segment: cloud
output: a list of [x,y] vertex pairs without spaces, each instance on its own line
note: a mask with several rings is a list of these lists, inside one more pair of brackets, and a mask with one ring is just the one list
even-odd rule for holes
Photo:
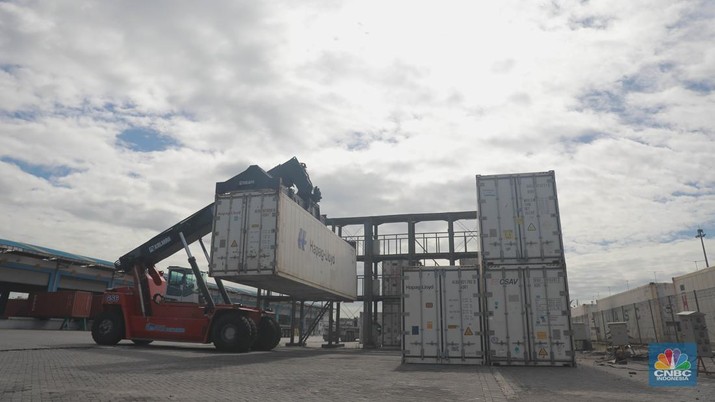
[[[626,279],[633,285],[651,280],[655,268],[659,279],[688,270],[703,254],[693,237],[697,226],[715,234],[714,127],[715,7],[709,2],[657,2],[592,2],[558,1],[545,3],[448,1],[438,4],[403,2],[383,4],[355,1],[292,4],[218,2],[207,8],[188,2],[129,2],[122,5],[62,2],[0,2],[0,224],[2,237],[112,260],[212,201],[215,183],[231,178],[255,163],[266,170],[295,156],[307,164],[311,177],[323,192],[322,211],[332,217],[476,209],[474,175],[556,170],[572,296],[584,299]],[[705,247],[715,249],[709,236]]]

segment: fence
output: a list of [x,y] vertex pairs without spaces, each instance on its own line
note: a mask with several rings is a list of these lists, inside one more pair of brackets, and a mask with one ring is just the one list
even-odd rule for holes
[[634,344],[644,344],[662,342],[677,342],[682,341],[678,313],[684,311],[696,311],[705,313],[706,323],[710,339],[715,339],[715,287],[701,290],[682,291],[677,294],[624,305],[608,309],[599,309],[598,304],[586,305],[585,314],[571,316],[574,323],[586,323],[590,331],[591,340],[605,342],[609,340],[607,323],[612,322],[626,322],[630,341]]
[[[415,249],[417,254],[449,252],[449,246],[450,234],[446,232],[415,233]],[[408,234],[404,233],[402,234],[392,234],[378,235],[374,241],[379,245],[375,247],[378,254],[387,256],[392,255],[404,255],[408,253],[410,244]],[[452,236],[455,250],[462,252],[476,252],[478,247],[478,239],[476,231],[455,231]],[[342,236],[347,241],[354,242],[357,256],[365,256],[365,242],[363,236]]]

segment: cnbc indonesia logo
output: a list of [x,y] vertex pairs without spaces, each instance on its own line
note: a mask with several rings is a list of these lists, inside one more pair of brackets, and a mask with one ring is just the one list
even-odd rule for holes
[[651,350],[651,370],[651,385],[673,386],[678,385],[694,385],[696,374],[691,368],[691,364],[686,353],[679,348],[672,348],[668,347],[662,353],[658,353],[657,358]]

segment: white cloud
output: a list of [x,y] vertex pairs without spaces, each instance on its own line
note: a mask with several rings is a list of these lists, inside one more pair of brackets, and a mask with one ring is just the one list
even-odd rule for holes
[[[0,162],[0,236],[111,260],[212,201],[215,182],[228,179],[254,163],[266,169],[297,155],[324,193],[323,211],[331,217],[475,209],[474,174],[556,170],[573,298],[586,299],[627,278],[633,286],[650,280],[655,266],[659,280],[688,269],[703,256],[694,235],[700,225],[715,238],[714,121],[715,83],[715,8],[710,2],[664,0],[644,2],[594,2],[556,1],[547,3],[446,1],[438,5],[360,1],[285,3],[215,2],[210,8],[189,2],[124,2],[120,4],[62,2],[0,2],[0,156],[38,165],[71,169],[69,174],[50,181],[31,176],[10,162]],[[117,146],[116,135],[131,127],[150,129],[173,138],[181,146],[161,152],[139,153]],[[708,236],[705,247],[715,250],[715,244]]]

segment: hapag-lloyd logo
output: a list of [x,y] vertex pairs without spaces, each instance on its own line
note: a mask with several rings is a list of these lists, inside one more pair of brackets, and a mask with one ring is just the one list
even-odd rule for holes
[[694,386],[697,382],[697,368],[691,361],[695,361],[696,355],[696,347],[694,343],[686,344],[653,344],[649,345],[649,369],[650,371],[649,382],[651,386]]
[[305,230],[301,228],[299,231],[298,238],[298,248],[304,251],[305,251],[306,237],[306,232]]
[[315,257],[323,262],[327,262],[334,266],[335,262],[335,256],[317,245],[311,240],[309,242],[306,238],[308,233],[304,229],[300,228],[299,230],[297,242],[298,242],[298,248],[301,250],[306,251],[305,247],[308,242],[309,246],[311,252]]

